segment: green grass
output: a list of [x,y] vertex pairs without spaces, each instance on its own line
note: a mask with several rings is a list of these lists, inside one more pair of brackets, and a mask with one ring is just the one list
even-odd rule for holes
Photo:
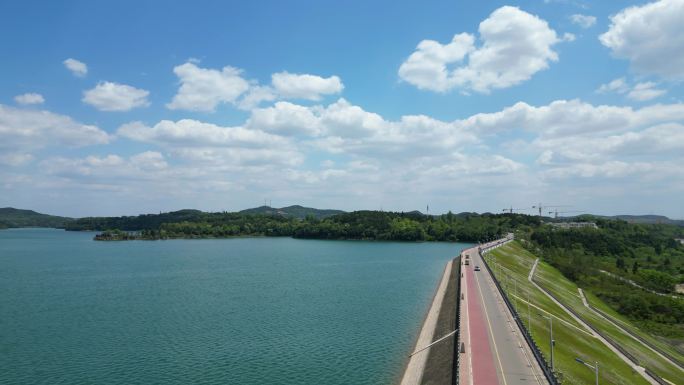
[[[511,253],[507,245],[499,248],[489,254],[496,257],[496,263],[504,268],[501,270],[509,274],[506,276],[513,276],[517,283],[517,295],[523,300],[518,300],[511,298],[516,306],[520,305],[521,317],[525,318],[527,314],[527,306],[523,303],[529,293],[530,297],[530,302],[534,305],[555,316],[571,324],[576,327],[582,327],[574,319],[555,305],[552,300],[536,289],[532,284],[527,281],[527,277],[534,261],[535,260]],[[502,275],[500,281],[505,288],[508,288],[507,280]],[[510,284],[510,290],[511,294],[515,294],[516,285]],[[532,307],[530,312],[536,315],[539,311]],[[491,262],[489,267],[492,267],[499,278],[497,270]]]
[[591,293],[585,293],[588,301],[593,307],[600,310],[611,318],[617,324],[633,333],[638,335],[672,356],[681,362],[684,362],[684,355],[670,344],[660,339],[661,337],[655,336],[645,332],[631,323],[627,318],[620,314],[611,307],[599,299]]
[[[575,358],[580,357],[590,362],[599,361],[599,380],[601,384],[649,384],[644,379],[601,342],[592,336],[577,330],[582,327],[570,316],[543,293],[526,280],[536,257],[523,248],[515,241],[488,253],[491,268],[494,258],[502,268],[494,271],[500,282],[507,282],[503,275],[514,278],[517,282],[518,297],[526,299],[529,292],[530,303],[555,316],[553,328],[556,345],[554,350],[556,371],[560,373],[564,384],[594,384],[594,373],[588,368],[576,362]],[[548,361],[550,356],[549,335],[549,321],[538,315],[541,311],[531,308],[531,330],[533,338]],[[556,271],[549,266],[544,266],[544,282],[563,295],[562,299],[574,297],[581,305],[581,300],[577,293],[576,287]],[[515,285],[506,285],[506,292],[526,325],[528,324],[526,303],[514,297]],[[565,320],[568,324],[558,321]]]
[[[584,320],[600,330],[631,354],[636,357],[641,366],[647,367],[662,377],[674,383],[678,383],[679,379],[684,377],[684,371],[673,365],[592,311],[584,306],[578,294],[577,287],[574,283],[568,280],[557,270],[541,261],[537,269],[536,279],[537,283],[546,288],[567,306],[579,313]],[[681,355],[671,347],[659,341],[654,337],[636,327],[623,317],[619,316],[616,312],[589,292],[584,292],[588,300],[594,306],[619,320],[617,323],[655,344],[675,357],[681,359]],[[503,256],[513,254],[520,255],[515,259],[510,261],[520,263],[520,257],[532,260],[536,258],[518,245],[509,245],[510,250]]]
[[[577,286],[562,275],[559,271],[547,264],[539,262],[538,271],[540,279],[536,282],[549,291],[567,306],[579,313],[583,320],[598,329],[636,358],[641,366],[648,368],[660,376],[674,383],[684,383],[684,372],[680,369],[634,339],[629,335],[584,306],[578,294]],[[591,303],[603,310],[610,307],[586,290],[585,295],[591,299]],[[620,320],[631,326],[631,329],[639,329],[624,318]],[[552,286],[547,282],[555,282]]]

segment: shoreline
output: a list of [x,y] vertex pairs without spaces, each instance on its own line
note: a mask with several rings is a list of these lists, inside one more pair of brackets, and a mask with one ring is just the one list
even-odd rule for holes
[[[441,372],[436,375],[448,376],[448,382],[451,383],[451,379],[453,367],[453,339],[449,337],[450,344],[444,341],[445,346],[426,347],[433,343],[435,337],[439,338],[443,336],[435,333],[443,332],[444,324],[444,314],[443,309],[447,295],[448,288],[453,280],[454,271],[453,267],[455,263],[459,263],[457,258],[448,261],[444,268],[442,276],[435,291],[430,307],[424,317],[420,331],[413,346],[412,352],[404,367],[404,371],[399,384],[404,385],[416,385],[421,384],[427,372],[426,368],[430,367],[430,372],[434,377],[437,368],[446,368],[448,373]],[[452,355],[447,354],[446,363],[442,353],[434,354],[438,347],[451,351]]]

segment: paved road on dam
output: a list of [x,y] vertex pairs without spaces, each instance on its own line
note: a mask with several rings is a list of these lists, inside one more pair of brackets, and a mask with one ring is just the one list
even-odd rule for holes
[[[463,256],[470,255],[470,264],[462,266],[464,275],[462,284],[465,306],[461,321],[462,341],[464,341],[465,353],[461,355],[460,379],[462,384],[487,385],[548,384],[531,352],[504,302],[476,248],[463,251]],[[481,271],[475,271],[475,266],[479,266]]]

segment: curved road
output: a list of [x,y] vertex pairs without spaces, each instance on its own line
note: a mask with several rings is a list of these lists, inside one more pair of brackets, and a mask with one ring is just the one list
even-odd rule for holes
[[[548,383],[512,317],[482,260],[477,247],[464,250],[462,261],[469,254],[471,264],[462,266],[463,270],[462,288],[464,305],[461,320],[461,339],[465,344],[465,353],[460,354],[461,366],[460,380],[462,384],[489,385],[506,385],[531,384],[542,385]],[[481,271],[475,271],[475,266],[479,266]]]

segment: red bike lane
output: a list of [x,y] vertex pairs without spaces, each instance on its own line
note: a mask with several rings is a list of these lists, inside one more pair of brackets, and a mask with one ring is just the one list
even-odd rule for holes
[[468,266],[464,266],[466,279],[468,300],[468,315],[473,377],[473,385],[499,385],[498,377],[490,342],[487,324],[481,299],[478,288],[473,275],[472,265]]

